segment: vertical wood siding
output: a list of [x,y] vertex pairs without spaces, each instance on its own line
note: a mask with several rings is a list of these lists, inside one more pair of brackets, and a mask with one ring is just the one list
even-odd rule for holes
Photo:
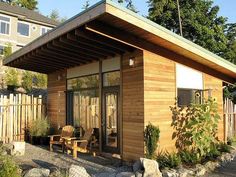
[[[51,126],[57,129],[65,125],[66,123],[66,97],[65,93],[66,89],[66,71],[58,71],[48,75],[48,116],[50,120]],[[59,75],[59,79],[58,77]]]
[[[122,86],[123,98],[123,155],[123,159],[129,161],[138,159],[139,157],[143,157],[144,153],[144,140],[143,136],[144,124],[144,100],[143,69],[143,53],[137,50],[135,53],[129,54],[124,55],[122,63],[123,67],[122,72],[123,88]],[[135,57],[135,66],[130,68],[129,64],[129,57]]]

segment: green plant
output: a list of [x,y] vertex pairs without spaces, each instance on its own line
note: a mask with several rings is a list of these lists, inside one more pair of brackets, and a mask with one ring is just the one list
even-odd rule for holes
[[42,118],[44,119],[40,119],[32,121],[29,127],[29,132],[31,136],[46,136],[48,134],[50,126],[48,122],[47,118]]
[[216,101],[210,98],[211,99],[206,100],[201,104],[193,104],[186,108],[181,108],[177,106],[177,103],[174,104],[176,105],[170,108],[172,112],[172,125],[175,130],[172,137],[174,140],[176,137],[176,146],[180,152],[181,151],[191,152],[197,155],[197,159],[201,159],[201,157],[204,157],[210,152],[212,144],[217,143],[217,137],[216,137],[218,129],[218,124],[220,117],[217,112],[218,108]]
[[201,162],[202,158],[200,157],[199,156],[199,155],[191,151],[184,150],[184,151],[179,152],[179,156],[181,157],[181,161],[186,164],[189,165],[191,165]]
[[180,158],[179,154],[172,152],[174,153],[165,152],[161,152],[157,155],[157,159],[156,159],[159,164],[160,168],[162,169],[166,167],[171,168],[175,168],[181,165],[182,161],[181,163],[181,156]]
[[11,157],[7,155],[3,155],[3,150],[1,145],[0,150],[0,177],[20,177],[20,169],[18,165],[13,161],[12,157]]
[[221,143],[218,144],[218,150],[221,152],[225,152],[230,153],[231,149],[231,147],[230,146],[226,144],[221,142]]
[[206,159],[214,160],[215,159],[219,156],[221,155],[221,153],[218,148],[218,144],[212,144],[211,148],[210,149],[210,150],[206,156]]
[[144,133],[144,138],[146,149],[146,157],[149,158],[154,158],[156,150],[158,145],[157,144],[159,140],[160,132],[159,128],[155,126],[150,123],[146,126]]

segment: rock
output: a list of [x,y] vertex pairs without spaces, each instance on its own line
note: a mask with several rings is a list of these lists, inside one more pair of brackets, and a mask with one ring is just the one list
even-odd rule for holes
[[135,177],[143,177],[143,171],[136,171],[135,173]]
[[63,175],[60,170],[56,169],[58,170],[53,171],[49,176],[50,177],[62,177]]
[[215,169],[216,168],[220,166],[218,162],[215,162],[209,161],[204,165],[207,171],[214,171]]
[[176,170],[172,169],[166,169],[162,171],[162,173],[163,177],[178,177],[178,172],[177,174]]
[[116,177],[116,173],[112,173],[106,172],[108,173],[102,173],[94,175],[94,177]]
[[85,168],[80,166],[75,165],[71,165],[70,169],[69,170],[69,177],[90,177],[90,176],[87,172]]
[[196,171],[195,172],[196,176],[201,176],[205,175],[206,172],[206,168],[202,165],[201,164],[197,164],[196,167]]
[[11,155],[13,150],[13,145],[11,144],[4,144],[2,148],[3,151],[7,152],[7,154]]
[[33,168],[31,169],[25,173],[24,177],[49,177],[50,171],[49,169],[41,168]]
[[13,142],[12,145],[13,143],[13,147],[12,154],[10,155],[23,156],[25,153],[25,142]]
[[189,175],[190,170],[189,172],[189,170],[184,168],[180,168],[180,170],[179,168],[177,172],[179,175],[179,177],[188,177]]
[[140,159],[136,161],[133,165],[133,172],[136,172],[140,170],[144,170],[141,160]]
[[143,177],[162,177],[162,174],[159,169],[159,163],[158,165],[157,161],[143,158],[139,161],[141,161],[144,169]]
[[120,173],[119,173],[115,176],[118,177],[135,177],[135,174],[132,172],[122,172]]

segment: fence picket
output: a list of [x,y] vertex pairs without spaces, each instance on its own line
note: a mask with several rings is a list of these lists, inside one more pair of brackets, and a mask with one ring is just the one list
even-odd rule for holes
[[42,117],[46,117],[46,114],[45,109],[41,109],[43,108],[42,96],[36,97],[30,96],[23,94],[11,94],[8,96],[4,95],[0,95],[0,140],[4,142],[2,143],[7,143],[11,142],[15,140],[19,141],[24,139],[25,130],[28,126],[31,121]]

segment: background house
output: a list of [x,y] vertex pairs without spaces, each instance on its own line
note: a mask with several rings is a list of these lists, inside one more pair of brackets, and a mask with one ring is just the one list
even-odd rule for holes
[[[26,9],[27,8],[22,8],[18,6],[14,6],[10,5],[7,3],[0,2],[0,56],[3,55],[4,49],[7,46],[11,46],[12,50],[12,52],[14,52],[21,48],[35,39],[40,36],[44,34],[50,30],[58,25],[58,23],[51,19],[42,15],[35,11]],[[0,76],[0,81],[2,81],[3,73],[4,75],[4,69],[5,68],[1,67]],[[2,59],[0,62],[0,66],[2,66]]]

